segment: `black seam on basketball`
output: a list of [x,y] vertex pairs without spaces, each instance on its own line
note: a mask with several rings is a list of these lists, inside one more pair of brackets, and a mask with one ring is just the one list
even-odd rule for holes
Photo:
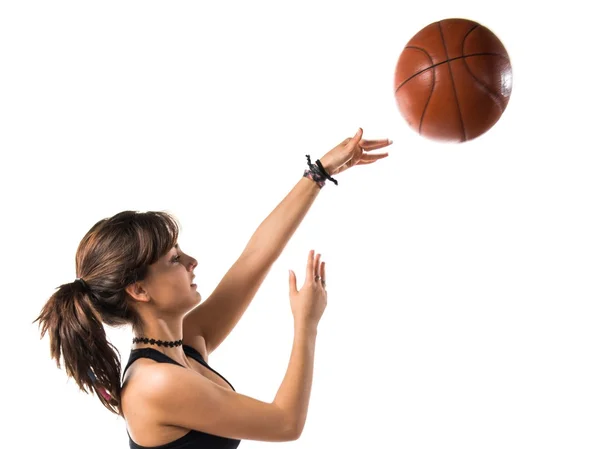
[[491,89],[482,82],[473,74],[468,65],[465,58],[463,58],[464,65],[468,73],[470,74],[477,84],[481,86],[486,94],[492,99],[495,104],[500,108],[502,113],[505,109],[498,95],[494,93]]
[[476,24],[467,32],[463,38],[463,40],[461,46],[461,55],[464,55],[464,49],[466,40],[469,34],[474,31],[474,30],[480,26],[479,24]]
[[[434,64],[431,66],[421,70],[412,75],[400,84],[395,90],[396,92],[405,84],[413,78],[417,76],[426,71],[441,65],[458,59],[479,56],[498,56],[503,58],[508,59],[506,56],[498,53],[488,52],[484,52],[480,53],[476,53],[457,57],[453,58]],[[409,46],[404,48],[418,49],[425,51],[425,50],[418,47]]]
[[435,70],[433,70],[432,75],[432,80],[431,91],[424,107],[421,117],[419,125],[419,134],[421,134],[422,126],[427,108],[430,101],[432,97],[434,91],[436,78],[436,74]]
[[[473,74],[468,65],[466,58],[462,58],[465,68],[475,81],[478,84],[483,88],[484,92],[490,96],[494,102],[500,108],[501,114],[505,108],[502,103],[498,95],[495,93],[486,85]],[[465,35],[461,47],[461,56],[464,55],[466,40],[469,34],[480,25],[476,25],[470,30]]]
[[[420,135],[421,133],[422,125],[427,108],[434,91],[435,83],[435,70],[433,70],[433,78],[432,82],[431,91],[424,106],[423,112],[422,112],[421,116],[418,131]],[[429,53],[425,49],[418,47],[410,46],[405,47],[410,48],[422,51],[428,58],[433,67],[433,59]]]
[[[451,64],[448,64],[448,67],[450,75],[452,87],[455,95],[455,98],[459,114],[459,117],[463,133],[463,141],[466,141],[466,132],[463,120],[457,93],[455,85],[452,71]],[[447,59],[446,63],[450,61],[449,55],[447,49],[440,22],[438,22],[438,26],[445,51]]]

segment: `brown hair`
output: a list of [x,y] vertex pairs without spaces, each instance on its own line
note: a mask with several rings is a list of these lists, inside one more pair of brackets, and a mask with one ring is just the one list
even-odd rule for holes
[[41,339],[48,332],[51,356],[60,368],[62,355],[67,375],[73,378],[81,390],[87,393],[95,392],[105,407],[112,412],[122,416],[120,396],[121,386],[121,368],[119,351],[107,340],[103,323],[112,326],[132,325],[134,331],[141,331],[142,323],[139,316],[131,306],[131,300],[124,287],[144,279],[149,266],[169,251],[178,242],[179,226],[175,218],[165,212],[146,212],[124,211],[96,223],[81,240],[76,255],[76,273],[84,282],[77,281],[61,285],[45,304],[36,320],[41,328]]

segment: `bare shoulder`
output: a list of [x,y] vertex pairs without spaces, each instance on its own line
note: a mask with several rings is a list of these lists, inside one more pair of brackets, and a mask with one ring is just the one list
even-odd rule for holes
[[144,358],[140,358],[131,365],[125,375],[121,396],[121,404],[126,422],[129,435],[135,442],[143,446],[152,446],[161,445],[177,439],[185,435],[190,430],[162,425],[160,417],[160,409],[153,399],[148,387],[152,384],[147,382],[148,378],[161,375],[162,367],[167,364]]
[[276,404],[261,401],[220,386],[195,371],[171,364],[153,364],[139,365],[137,371],[131,375],[137,378],[132,384],[129,394],[136,396],[137,408],[151,415],[152,422],[159,426],[194,430],[227,438],[266,441],[290,441],[298,438],[301,432],[286,413]]
[[149,407],[150,403],[149,397],[146,393],[148,388],[144,378],[152,375],[159,369],[162,364],[150,359],[142,358],[134,362],[129,368],[125,374],[121,391],[121,404],[124,415],[130,426],[135,425],[140,421],[144,423],[144,427],[152,426],[157,423],[155,411]]
[[123,384],[121,392],[121,399],[123,407],[131,410],[136,407],[148,397],[144,393],[147,389],[147,384],[146,379],[150,376],[156,375],[157,372],[161,371],[161,366],[166,365],[147,358],[140,358],[131,365],[125,374],[123,380]]

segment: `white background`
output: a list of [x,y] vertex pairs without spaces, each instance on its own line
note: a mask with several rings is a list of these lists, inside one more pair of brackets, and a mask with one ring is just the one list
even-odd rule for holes
[[[363,126],[365,138],[393,138],[390,157],[373,165],[354,168],[338,176],[339,186],[328,184],[268,276],[242,321],[209,362],[242,393],[272,401],[287,367],[292,338],[292,319],[288,299],[288,268],[302,274],[308,249],[320,251],[328,265],[329,305],[320,324],[313,389],[306,428],[300,440],[276,447],[319,448],[345,447],[436,448],[596,448],[600,446],[599,199],[597,20],[583,0],[557,3],[457,1],[273,2],[38,1],[12,0],[0,5],[0,122],[2,226],[1,272],[4,317],[2,329],[3,447],[18,439],[20,447],[127,448],[124,422],[104,409],[95,397],[82,394],[50,360],[48,343],[31,323],[56,287],[75,278],[74,257],[78,242],[97,220],[126,209],[171,211],[182,223],[181,246],[198,259],[197,281],[206,299],[261,222],[301,177],[308,153],[315,159]],[[460,16],[480,22],[499,36],[509,52],[514,72],[513,95],[501,120],[484,136],[463,145],[429,143],[408,128],[396,108],[392,73],[401,50],[412,35],[432,21]],[[131,333],[125,328],[108,334],[127,360]],[[240,448],[266,447],[272,443],[243,441]]]

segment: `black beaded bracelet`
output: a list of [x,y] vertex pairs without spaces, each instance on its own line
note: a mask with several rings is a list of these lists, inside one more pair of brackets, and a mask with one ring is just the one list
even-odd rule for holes
[[329,175],[322,165],[320,160],[316,160],[314,165],[311,162],[310,155],[306,155],[307,161],[309,168],[304,173],[304,177],[311,179],[316,182],[321,189],[325,184],[325,180],[331,180],[335,185],[339,185],[337,181]]

